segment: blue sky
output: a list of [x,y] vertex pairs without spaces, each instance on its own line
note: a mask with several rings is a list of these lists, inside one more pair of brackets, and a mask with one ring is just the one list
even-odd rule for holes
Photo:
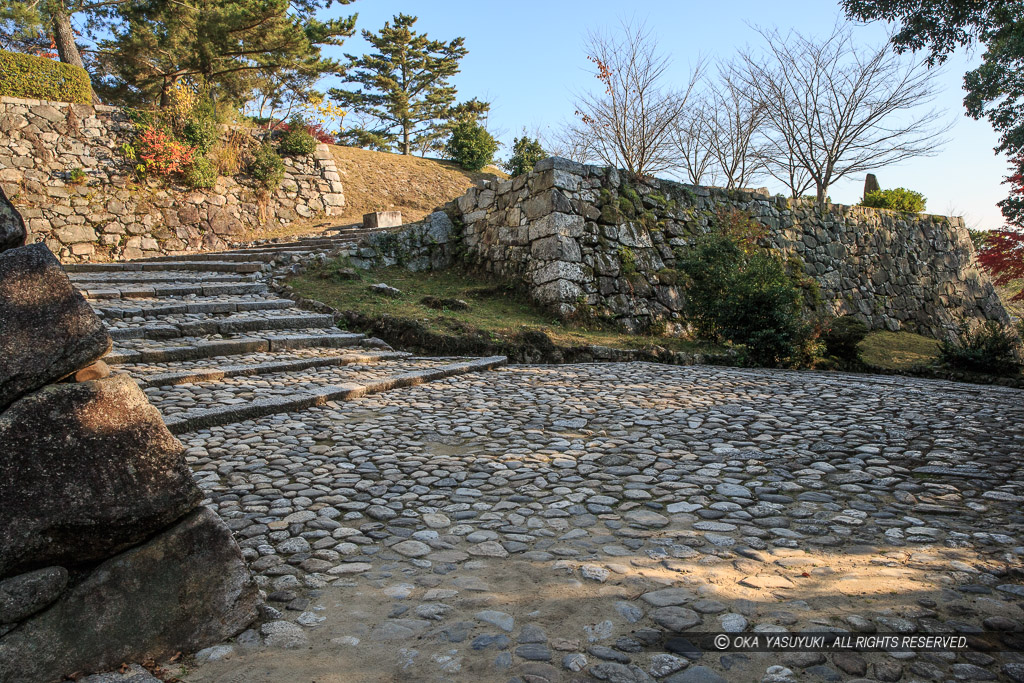
[[[603,0],[518,0],[514,2],[469,2],[460,0],[385,2],[378,0],[360,0],[339,11],[359,13],[357,29],[377,30],[398,11],[418,16],[417,28],[436,40],[464,36],[469,52],[454,82],[462,99],[477,97],[493,102],[488,124],[506,146],[498,153],[506,157],[512,138],[525,129],[555,127],[573,115],[572,93],[592,86],[582,45],[588,30],[617,27],[623,18],[645,20],[656,36],[662,50],[674,58],[673,76],[682,83],[699,56],[727,60],[741,47],[760,41],[750,25],[797,29],[805,33],[826,34],[841,16],[838,3],[779,0],[769,3],[762,0],[713,3],[686,0],[626,3]],[[969,225],[988,229],[1002,225],[997,203],[1005,194],[1006,161],[992,152],[997,140],[987,122],[971,120],[963,114],[962,74],[979,60],[963,52],[951,58],[938,76],[940,94],[932,106],[946,110],[954,126],[940,154],[876,170],[882,187],[904,186],[925,193],[928,212],[965,216]],[[829,191],[834,202],[855,203],[861,197],[863,175],[835,184]],[[886,39],[887,29],[883,23],[854,27],[856,41],[876,46]],[[369,46],[357,35],[337,51],[362,54]],[[761,182],[774,191],[783,189],[769,182]]]

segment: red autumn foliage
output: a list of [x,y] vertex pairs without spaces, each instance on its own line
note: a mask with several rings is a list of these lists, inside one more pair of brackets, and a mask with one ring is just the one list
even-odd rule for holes
[[184,171],[194,160],[196,148],[176,141],[166,132],[153,128],[146,128],[139,137],[136,144],[138,157],[145,162],[147,171],[157,175],[168,176]]
[[[320,123],[311,124],[306,122],[305,127],[306,131],[312,135],[319,142],[332,145],[336,144],[336,137],[331,133]],[[279,122],[274,128],[282,132],[288,132],[291,128],[290,124],[285,122]]]
[[[1007,229],[987,233],[984,246],[980,250],[978,256],[980,264],[994,277],[995,284],[1005,285],[1019,279],[1024,279],[1024,231]],[[1013,300],[1024,300],[1024,290],[1014,295]]]

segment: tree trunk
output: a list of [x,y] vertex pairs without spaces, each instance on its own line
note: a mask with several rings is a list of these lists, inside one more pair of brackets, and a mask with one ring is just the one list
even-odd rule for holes
[[[75,40],[74,30],[71,25],[70,15],[63,6],[58,4],[52,14],[53,39],[61,62],[85,69],[84,64]],[[93,88],[92,91],[93,104],[99,104],[102,102]]]
[[408,128],[403,127],[403,141],[402,143],[403,155],[411,155],[411,149],[410,136]]
[[825,203],[826,195],[827,191],[827,187],[817,183],[817,188],[816,199],[818,206],[824,207]]
[[58,6],[52,14],[53,30],[53,36],[60,60],[65,63],[84,68],[84,64],[76,44],[74,34],[70,20],[70,16],[62,6]]
[[162,84],[159,107],[164,108],[170,106],[170,88],[175,84],[175,79],[169,79],[165,77]]

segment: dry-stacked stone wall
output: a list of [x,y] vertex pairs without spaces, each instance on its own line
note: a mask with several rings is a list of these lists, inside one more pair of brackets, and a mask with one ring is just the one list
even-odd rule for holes
[[533,299],[567,317],[584,313],[613,319],[628,330],[641,330],[683,319],[683,300],[676,268],[679,255],[702,233],[708,231],[717,211],[740,210],[764,225],[767,243],[800,263],[805,272],[818,283],[827,315],[855,315],[875,329],[908,330],[941,339],[963,321],[1009,320],[989,278],[978,269],[971,240],[960,219],[831,204],[824,207],[757,190],[729,190],[685,185],[665,180],[632,181],[619,171],[552,158],[541,161],[532,173],[472,190],[445,208],[454,225],[450,238],[439,234],[442,221],[433,219],[431,231],[423,223],[365,244],[353,253],[359,266],[399,263],[438,267],[459,257],[495,275],[520,282]]
[[[216,186],[206,191],[166,185],[158,181],[138,182],[132,175],[120,147],[129,140],[132,125],[124,111],[116,107],[45,102],[4,97],[0,99],[0,186],[26,220],[30,242],[44,242],[63,262],[119,260],[220,249],[243,233],[254,233],[309,218],[340,213],[345,203],[341,179],[328,147],[321,144],[310,157],[284,157],[286,174],[279,188],[269,193],[244,176],[218,178]],[[79,168],[86,176],[80,183],[72,179],[72,171]]]

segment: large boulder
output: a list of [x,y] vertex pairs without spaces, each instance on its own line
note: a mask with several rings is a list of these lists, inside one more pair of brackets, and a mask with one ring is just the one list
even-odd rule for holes
[[0,252],[0,411],[24,394],[58,380],[94,362],[110,350],[111,340],[102,322],[72,284],[56,258],[44,244],[34,244]]
[[24,222],[21,216],[9,201],[1,187],[0,190],[0,252],[24,245],[26,237],[26,231]]
[[163,530],[197,506],[202,497],[183,456],[182,444],[170,434],[156,409],[129,376],[122,374],[95,381],[54,384],[20,399],[0,415],[0,569],[0,577],[53,564],[70,568],[109,557]]
[[126,662],[165,658],[179,651],[192,651],[213,645],[242,631],[255,618],[259,592],[227,527],[214,512],[203,507],[148,542],[101,563],[85,579],[65,592],[52,606],[21,623],[14,631],[0,638],[0,680],[10,683],[40,683],[60,680],[65,674],[113,669]]

